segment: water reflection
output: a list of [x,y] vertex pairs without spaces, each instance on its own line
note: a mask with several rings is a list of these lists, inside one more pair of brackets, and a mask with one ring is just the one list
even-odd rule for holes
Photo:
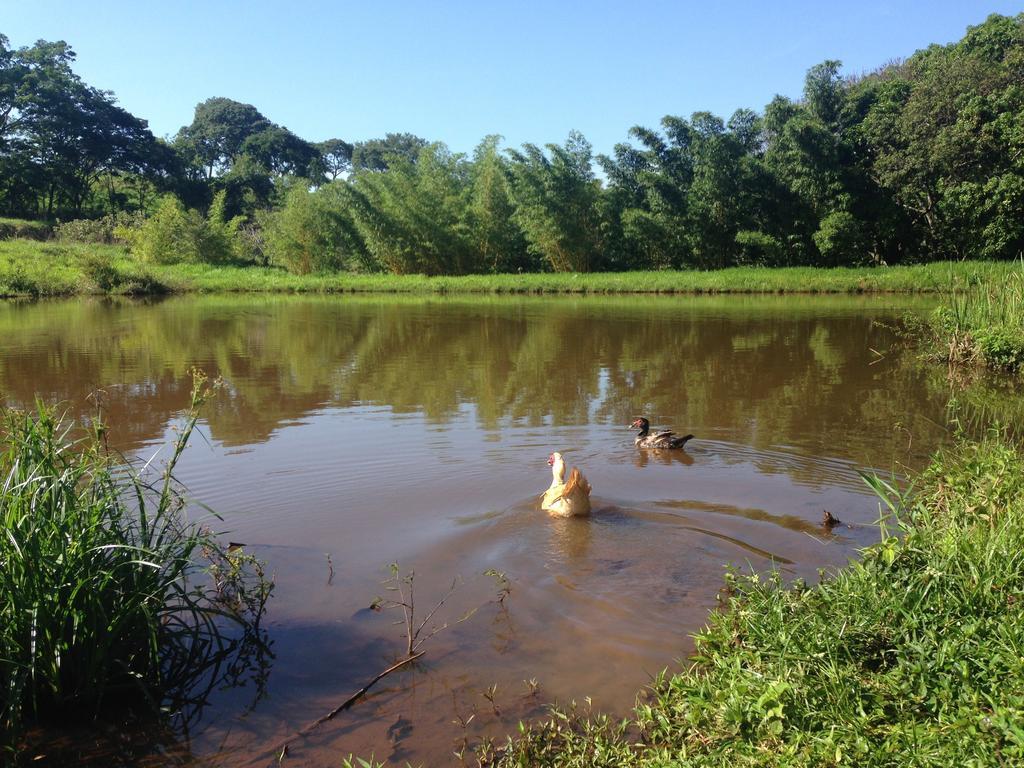
[[888,347],[887,333],[872,322],[898,314],[883,302],[834,298],[736,299],[677,298],[453,300],[382,298],[222,297],[218,295],[139,303],[106,300],[0,305],[0,389],[8,403],[25,404],[37,395],[81,407],[85,394],[102,387],[116,431],[131,445],[158,439],[170,415],[182,408],[188,392],[187,369],[196,364],[229,382],[228,392],[207,413],[212,437],[227,445],[244,446],[266,440],[278,429],[326,406],[383,405],[395,413],[418,413],[437,423],[449,422],[469,403],[481,428],[498,429],[505,423],[568,425],[592,422],[628,423],[626,416],[641,411],[684,430],[719,431],[741,444],[762,447],[785,435],[811,436],[843,455],[857,456],[871,432],[883,439],[896,419],[915,432],[921,426],[922,372],[893,358],[876,362],[868,347]]
[[683,466],[691,466],[694,462],[693,457],[684,449],[677,449],[673,450],[665,449],[647,449],[637,451],[634,460],[637,467],[641,468],[645,467],[650,463],[657,463],[665,465],[679,464]]

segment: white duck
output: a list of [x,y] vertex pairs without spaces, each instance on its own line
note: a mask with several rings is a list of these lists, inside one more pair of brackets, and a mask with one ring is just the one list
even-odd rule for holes
[[564,482],[565,464],[562,454],[555,452],[548,457],[548,463],[552,468],[552,483],[542,497],[541,508],[553,515],[565,517],[586,515],[590,513],[590,498],[591,486],[576,466],[571,469],[568,481]]

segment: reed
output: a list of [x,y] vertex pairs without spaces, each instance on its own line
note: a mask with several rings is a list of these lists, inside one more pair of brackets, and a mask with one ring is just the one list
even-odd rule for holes
[[930,317],[922,335],[930,345],[933,356],[955,365],[964,364],[980,364],[995,370],[1014,372],[1024,369],[1024,260],[1017,267],[998,281],[988,281],[963,287],[955,287],[944,296],[941,304]]
[[[258,624],[270,587],[259,572],[254,580],[241,571],[246,560],[222,547],[210,529],[187,519],[185,498],[172,473],[196,424],[198,410],[208,393],[204,378],[196,377],[189,411],[161,473],[133,467],[107,450],[99,421],[79,436],[74,425],[40,402],[34,412],[5,411],[2,415],[0,458],[0,741],[0,749],[15,750],[26,723],[57,717],[93,717],[114,704],[157,711],[167,697],[197,681],[237,646],[231,626]],[[212,579],[202,565],[212,561],[220,567]],[[226,576],[228,563],[240,565]]]

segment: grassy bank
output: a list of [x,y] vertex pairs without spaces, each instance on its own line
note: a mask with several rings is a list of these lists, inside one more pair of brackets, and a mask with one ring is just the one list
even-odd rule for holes
[[53,229],[49,224],[45,222],[13,218],[0,217],[0,240],[5,240],[13,238],[21,238],[33,240],[46,240],[52,235]]
[[816,586],[782,586],[777,580],[739,577],[728,580],[723,610],[715,613],[699,638],[692,668],[671,678],[659,680],[630,720],[620,723],[566,712],[529,726],[503,746],[482,748],[483,763],[492,766],[810,766],[1011,765],[1024,760],[1024,481],[1024,457],[996,433],[979,443],[966,443],[939,454],[919,479],[912,497],[900,498],[884,487],[903,532],[865,551],[863,559]]
[[958,366],[981,366],[997,371],[1015,373],[1024,369],[1024,264],[1017,263],[1015,269],[998,281],[962,286],[948,295],[930,317],[911,324],[910,333],[921,343],[932,358]]
[[915,293],[948,291],[951,287],[1003,282],[1014,271],[1014,265],[1002,262],[964,262],[876,268],[733,268],[715,271],[673,271],[575,274],[565,273],[481,275],[453,277],[426,277],[421,275],[357,274],[346,273],[294,275],[277,268],[244,266],[215,266],[195,264],[142,265],[120,246],[43,243],[24,240],[0,241],[0,296],[62,296],[91,293],[134,294],[205,292],[300,292],[323,293],[364,292],[414,293],[683,293],[859,293],[886,292]]

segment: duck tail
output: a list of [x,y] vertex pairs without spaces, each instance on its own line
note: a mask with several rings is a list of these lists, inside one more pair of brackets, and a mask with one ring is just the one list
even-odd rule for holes
[[591,487],[589,483],[579,470],[573,466],[563,492],[563,496],[567,495],[577,488],[581,489],[585,494],[589,495],[591,491]]
[[694,434],[688,434],[681,438],[678,444],[680,448],[684,447],[688,441],[694,438]]

